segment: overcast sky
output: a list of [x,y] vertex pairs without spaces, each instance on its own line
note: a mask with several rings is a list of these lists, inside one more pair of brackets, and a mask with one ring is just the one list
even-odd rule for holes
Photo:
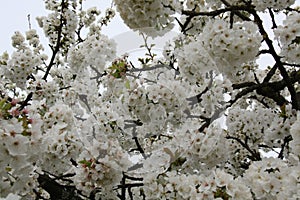
[[[44,0],[5,0],[1,2],[0,13],[0,23],[1,27],[0,36],[0,54],[5,51],[12,52],[13,48],[11,46],[11,37],[16,30],[21,31],[22,34],[29,29],[29,25],[27,16],[30,14],[31,27],[37,30],[42,33],[40,28],[38,26],[35,18],[38,16],[48,15],[44,7]],[[117,17],[111,23],[108,28],[104,28],[103,31],[106,35],[113,37],[121,33],[128,31],[128,28],[124,25],[119,17]],[[85,3],[86,7],[96,6],[101,9],[104,14],[104,9],[111,6],[111,0],[86,0]],[[39,35],[42,36],[42,34]]]

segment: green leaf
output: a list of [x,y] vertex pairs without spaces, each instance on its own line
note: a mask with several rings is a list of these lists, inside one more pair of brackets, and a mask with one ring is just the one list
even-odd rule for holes
[[12,171],[12,168],[11,167],[7,167],[4,169],[8,172]]
[[84,160],[79,161],[79,163],[84,165],[88,167],[89,168],[91,168],[92,164],[92,162],[90,161],[88,161],[84,159]]
[[128,79],[125,83],[125,85],[126,89],[130,89],[130,83]]

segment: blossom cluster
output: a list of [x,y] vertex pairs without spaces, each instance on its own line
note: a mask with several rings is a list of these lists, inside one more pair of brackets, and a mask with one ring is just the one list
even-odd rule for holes
[[256,7],[254,8],[258,11],[263,11],[269,8],[272,8],[278,10],[282,10],[294,4],[295,2],[295,0],[278,1],[272,0],[252,0],[251,3]]
[[230,24],[223,20],[212,20],[207,23],[203,31],[204,34],[201,37],[204,47],[208,52],[211,58],[214,60],[217,65],[219,70],[230,77],[230,74],[234,71],[241,65],[248,62],[253,60],[256,56],[259,48],[261,44],[262,38],[259,33],[257,27],[253,22],[248,22],[236,23],[230,30]]
[[175,54],[178,59],[178,63],[180,67],[180,71],[193,82],[200,82],[206,72],[213,70],[220,72],[233,82],[240,82],[252,78],[251,73],[252,70],[256,69],[256,65],[253,61],[257,55],[262,39],[258,32],[257,28],[252,22],[246,22],[235,24],[231,30],[229,23],[223,20],[212,20],[207,22],[199,35],[186,41],[182,45],[182,47],[175,48]]
[[[223,133],[218,125],[213,125],[216,126],[202,133],[197,133],[192,136],[191,141],[190,147],[187,152],[189,158],[188,159],[186,165],[190,165],[190,167],[194,166],[193,169],[197,165],[196,162],[201,162],[203,166],[203,168],[208,168],[210,169],[218,165],[222,166],[227,159],[228,155],[228,151],[226,154],[226,151],[229,145],[228,141],[225,140],[225,134]],[[213,157],[214,159],[211,158]]]
[[[34,155],[38,154],[31,148],[31,143],[30,138],[27,136],[30,135],[29,127],[32,121],[27,118],[28,111],[24,112],[19,112],[17,102],[19,102],[15,99],[10,102],[5,98],[1,99],[0,106],[1,110],[0,133],[1,145],[0,149],[1,155],[0,166],[1,170],[0,174],[1,178],[0,185],[1,185],[0,190],[1,195],[6,195],[13,191],[21,195],[25,195],[31,192],[33,187],[37,186],[36,176],[33,172],[34,166],[28,161],[32,160],[34,163]],[[23,177],[25,173],[27,175]]]
[[298,113],[297,118],[297,119],[291,127],[290,132],[291,135],[293,139],[290,144],[292,150],[291,150],[295,155],[299,157],[300,155],[300,136],[299,138],[300,129],[299,125],[300,113]]
[[29,82],[28,91],[31,91],[33,94],[33,100],[41,101],[45,100],[48,105],[53,105],[58,99],[58,95],[55,94],[57,94],[59,89],[57,84],[53,81],[46,82],[46,81],[37,77],[35,81],[31,82]]
[[[175,53],[178,59],[178,63],[180,67],[180,72],[192,82],[194,83],[199,82],[203,82],[201,81],[203,78],[203,74],[204,74],[212,70],[216,70],[217,68],[216,64],[214,60],[210,55],[208,51],[203,45],[201,38],[203,36],[199,36],[193,41],[185,45],[177,51]],[[194,59],[190,59],[191,56]]]
[[53,11],[46,16],[41,17],[37,17],[38,24],[44,31],[46,37],[47,37],[52,48],[54,51],[56,47],[59,43],[65,52],[67,52],[69,47],[75,42],[75,36],[76,30],[78,26],[78,18],[75,11],[73,7],[77,5],[69,4],[69,1],[64,1],[60,2],[50,0],[45,2],[46,9]]
[[245,173],[244,178],[246,182],[251,188],[251,190],[254,194],[256,198],[261,199],[286,199],[288,196],[291,200],[299,197],[299,183],[298,183],[300,175],[299,172],[299,166],[289,166],[283,161],[279,159],[273,158],[267,158],[262,161],[258,161],[253,163]]
[[283,25],[278,27],[275,31],[275,35],[279,40],[282,46],[281,51],[281,55],[283,58],[283,60],[292,63],[297,63],[299,59],[300,56],[299,51],[300,50],[299,39],[300,35],[299,26],[300,19],[298,14],[294,13],[291,13],[291,14],[287,16],[285,20],[283,21]]
[[206,175],[202,174],[188,174],[188,175],[173,171],[164,173],[160,175],[155,176],[155,174],[145,177],[145,194],[149,197],[154,199],[158,198],[169,199],[181,198],[182,199],[225,199],[229,198],[236,199],[252,199],[251,191],[248,187],[244,185],[244,180],[239,178],[235,180],[233,176],[218,169],[213,169],[210,173]]
[[90,8],[86,11],[81,11],[80,15],[79,15],[81,19],[81,20],[85,27],[87,27],[91,25],[92,23],[96,21],[96,18],[99,14],[100,16],[100,10],[97,9],[97,7],[93,7],[91,8]]
[[79,76],[83,75],[88,72],[89,66],[94,67],[98,72],[103,73],[105,68],[106,62],[111,61],[114,57],[116,53],[116,46],[115,42],[110,39],[106,36],[102,35],[91,35],[83,42],[79,45],[73,47],[70,51],[68,59],[70,60],[69,64],[73,72]]
[[[35,29],[30,29],[30,30],[26,32],[26,40],[28,41],[29,45],[33,46],[34,48],[34,52],[38,53],[40,51],[44,50],[43,46],[44,45],[40,44],[39,36],[36,31]],[[47,60],[46,58],[43,60]]]
[[100,141],[95,139],[81,152],[76,161],[80,164],[75,170],[76,175],[73,179],[78,188],[88,194],[95,189],[100,188],[105,191],[105,190],[110,191],[112,190],[112,186],[118,184],[122,177],[122,171],[126,171],[131,163],[127,154],[124,150],[120,148],[117,140],[110,139],[106,139],[104,134]]
[[128,98],[128,104],[129,112],[135,117],[136,117],[144,123],[143,128],[146,128],[149,132],[156,133],[157,131],[166,129],[171,124],[175,126],[179,124],[182,119],[183,114],[184,106],[183,102],[178,101],[177,95],[185,95],[179,93],[183,89],[178,85],[172,85],[177,89],[177,93],[172,89],[170,89],[162,85],[149,85],[146,89],[140,88],[135,89],[130,92]]
[[[144,58],[140,58],[141,66],[132,63],[128,55],[116,58],[116,42],[101,33],[102,26],[107,25],[115,14],[113,4],[101,18],[98,8],[85,9],[83,0],[45,0],[46,9],[50,10],[50,14],[37,20],[49,41],[52,55],[48,61],[36,30],[28,30],[25,37],[18,31],[12,36],[12,45],[15,49],[10,58],[6,52],[0,59],[0,197],[15,193],[26,199],[46,199],[58,196],[60,192],[51,190],[53,185],[78,199],[224,199],[298,199],[300,194],[300,172],[299,168],[300,150],[300,118],[298,93],[299,81],[299,13],[296,8],[285,8],[292,5],[295,1],[246,1],[230,0],[226,1],[186,0],[114,0],[116,9],[129,27],[152,37],[160,36],[170,31],[177,20],[182,32],[165,46],[162,59],[153,53],[151,46],[141,45],[148,50]],[[285,11],[286,19],[274,30],[275,38],[279,41],[278,52],[268,32],[264,33],[259,14],[252,16],[255,11]],[[276,64],[263,70],[258,69],[257,55],[266,54],[274,59]],[[41,176],[49,174],[49,181],[41,182]],[[267,158],[265,153],[272,153],[271,158]],[[265,41],[267,48],[261,49]],[[249,9],[243,9],[249,4]]]
[[17,87],[24,88],[26,87],[26,82],[28,78],[28,76],[34,72],[35,67],[42,64],[42,61],[40,56],[34,53],[29,49],[25,49],[24,52],[18,51],[17,51],[13,53],[11,58],[8,62],[6,68],[6,72],[5,74],[8,79],[10,79],[11,82],[15,83]]
[[275,116],[274,117],[270,124],[270,126],[265,132],[264,138],[264,142],[268,145],[272,146],[274,148],[280,148],[286,138],[288,138],[291,134],[290,129],[291,131],[291,127],[295,122],[297,117],[297,113],[289,106],[286,106],[282,111]]
[[232,136],[237,137],[243,140],[248,140],[248,145],[252,146],[256,146],[261,143],[264,136],[264,132],[269,128],[274,120],[278,118],[278,114],[276,114],[273,110],[269,109],[261,109],[252,111],[243,109],[237,107],[229,110],[228,116],[226,120],[226,124],[228,128],[228,134]]
[[135,1],[128,0],[124,1],[125,0],[115,0],[115,2],[117,9],[125,23],[133,30],[137,30],[148,35],[152,37],[161,36],[172,29],[174,25],[173,20],[174,22],[174,17],[171,15],[175,14],[172,8],[174,7],[177,9],[179,3],[177,0],[169,1],[163,1],[155,0],[145,1],[141,0]]

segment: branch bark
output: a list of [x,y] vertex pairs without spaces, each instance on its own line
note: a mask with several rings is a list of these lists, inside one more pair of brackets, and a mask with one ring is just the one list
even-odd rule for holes
[[58,26],[57,37],[56,43],[54,49],[52,46],[52,56],[50,60],[50,62],[47,67],[46,71],[43,77],[44,80],[46,81],[52,67],[55,63],[55,59],[57,54],[59,51],[61,45],[62,31],[64,24],[64,19],[63,15],[64,9],[65,9],[67,5],[64,0],[62,0],[61,5],[60,23],[59,28]]
[[82,198],[77,194],[75,186],[62,185],[55,181],[55,179],[51,178],[49,175],[45,174],[40,174],[38,178],[38,180],[40,187],[47,191],[50,195],[50,199],[55,200],[82,200]]

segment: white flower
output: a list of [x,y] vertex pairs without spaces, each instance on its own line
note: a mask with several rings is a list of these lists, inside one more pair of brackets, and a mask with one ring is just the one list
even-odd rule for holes
[[12,46],[16,48],[20,48],[25,45],[24,43],[25,39],[23,35],[18,31],[16,31],[14,35],[12,37]]
[[138,30],[150,36],[154,37],[163,35],[172,29],[174,25],[173,23],[174,19],[173,15],[175,12],[169,7],[175,7],[177,10],[179,6],[180,7],[177,0],[173,1],[166,2],[162,2],[159,0],[151,0],[147,1],[141,0],[134,1],[130,0],[116,0],[117,9],[125,23],[133,30]]
[[175,52],[175,54],[178,58],[178,62],[180,71],[182,73],[193,83],[194,82],[200,82],[204,75],[211,70],[215,70],[218,68],[217,67],[214,61],[210,55],[208,50],[203,46],[203,43],[201,39],[202,35],[196,38],[196,39],[185,45],[182,48]]
[[8,134],[9,134],[13,135],[17,133],[20,134],[22,133],[24,129],[22,124],[23,123],[17,120],[19,119],[15,118],[11,118],[13,119],[5,120],[1,120],[0,123],[1,129],[2,129]]
[[28,147],[29,139],[25,136],[18,134],[17,134],[13,136],[7,136],[5,139],[5,145],[11,155],[15,156],[16,155],[22,155],[26,154]]
[[297,119],[291,127],[290,132],[293,140],[290,143],[290,145],[292,149],[292,151],[295,155],[300,156],[300,112],[298,112]]
[[232,29],[230,29],[230,24],[223,20],[212,20],[207,23],[200,38],[202,39],[203,45],[207,50],[212,58],[217,64],[220,71],[224,71],[223,67],[224,68],[238,66],[249,61],[252,61],[256,56],[260,47],[262,38],[259,33],[257,28],[254,23],[250,22],[243,22],[234,24]]
[[216,169],[216,171],[214,171],[215,175],[215,180],[218,187],[222,187],[226,186],[231,182],[233,181],[233,176],[219,169]]
[[50,129],[53,127],[56,127],[56,129],[61,130],[72,130],[74,123],[73,112],[71,108],[67,105],[62,102],[59,101],[54,104],[54,105],[50,107],[49,111],[45,113],[44,118],[44,128],[45,130]]
[[165,171],[169,167],[170,163],[169,164],[170,158],[170,156],[162,150],[157,151],[153,152],[151,156],[144,161],[144,168],[145,172],[152,173],[154,172],[157,173]]
[[6,68],[6,76],[20,88],[24,88],[27,78],[30,74],[34,72],[34,68],[42,63],[41,56],[37,55],[31,50],[27,48],[28,49],[26,49],[22,51],[17,51],[13,53],[11,58],[8,62]]
[[[250,187],[256,198],[267,198],[272,199],[278,196],[284,197],[284,199],[287,199],[293,195],[297,192],[298,183],[296,183],[299,176],[299,167],[288,166],[283,160],[276,158],[265,158],[261,161],[254,162],[250,165],[249,169],[247,169],[242,179],[244,180],[246,184]],[[289,185],[289,187],[286,186]]]
[[282,1],[278,0],[252,0],[252,4],[254,5],[256,10],[261,11],[263,11],[267,9],[267,8],[271,8],[275,10],[281,10],[290,6],[294,4],[295,2],[295,0],[286,0]]
[[80,76],[84,76],[84,73],[89,73],[86,71],[90,65],[94,67],[100,72],[103,72],[107,61],[111,61],[115,57],[116,51],[116,44],[114,41],[103,35],[99,36],[93,35],[88,37],[85,41],[78,46],[71,49],[68,58],[72,71]]
[[278,38],[280,41],[282,45],[287,45],[291,44],[292,41],[296,39],[296,37],[299,37],[300,35],[300,18],[298,13],[291,13],[291,14],[287,16],[285,20],[283,21],[283,25],[278,26],[278,28],[274,31],[276,38]]

